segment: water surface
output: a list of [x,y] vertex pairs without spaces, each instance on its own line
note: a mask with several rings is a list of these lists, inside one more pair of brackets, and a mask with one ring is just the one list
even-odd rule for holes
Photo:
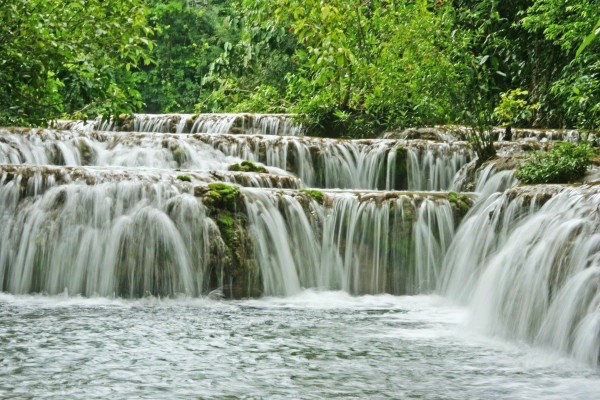
[[161,300],[154,298],[128,301],[119,299],[0,295],[0,398],[58,398],[65,399],[118,398],[237,398],[306,399],[331,398],[488,399],[600,399],[600,372],[566,358],[524,344],[502,341],[471,333],[468,311],[447,304],[447,299],[434,296],[397,297],[388,295],[353,297],[341,292],[321,292],[307,291],[296,297],[235,301],[200,299]]

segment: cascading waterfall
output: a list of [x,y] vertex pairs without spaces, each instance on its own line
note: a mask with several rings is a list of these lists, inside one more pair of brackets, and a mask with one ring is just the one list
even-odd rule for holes
[[375,293],[415,294],[427,292],[435,288],[440,266],[439,262],[451,240],[454,229],[454,215],[448,200],[422,195],[401,195],[390,199],[384,196],[360,197],[354,194],[341,192],[326,192],[331,205],[325,208],[313,200],[308,205],[308,213],[304,209],[300,200],[289,194],[274,195],[251,189],[245,189],[246,203],[252,234],[255,239],[257,257],[265,282],[265,293],[271,295],[292,295],[304,288],[313,287],[332,290],[343,290],[354,294]]
[[203,293],[210,273],[206,259],[210,253],[207,244],[208,237],[217,237],[215,224],[206,216],[203,205],[194,196],[179,191],[169,185],[159,184],[149,185],[129,181],[94,185],[76,184],[53,186],[44,191],[39,178],[30,180],[31,196],[24,197],[18,177],[6,183],[4,177],[0,183],[1,222],[0,227],[0,283],[3,291],[20,294],[34,292],[57,294],[66,290],[71,294],[136,297],[148,294],[161,295],[199,295]]
[[[515,190],[493,196],[473,209],[458,231],[444,259],[444,272],[439,286],[442,293],[473,308],[473,325],[488,333],[524,340],[572,354],[575,358],[598,366],[600,354],[600,218],[598,211],[600,192],[597,187],[564,188],[549,186],[527,190],[521,195]],[[548,200],[550,194],[563,190]]]
[[[148,294],[163,296],[187,295],[197,296],[228,284],[225,272],[229,267],[224,254],[226,245],[220,231],[221,216],[216,222],[210,216],[196,187],[159,178],[151,181],[94,177],[87,180],[57,178],[52,174],[23,169],[33,175],[3,174],[0,179],[1,228],[0,233],[0,282],[2,290],[18,294],[36,292],[55,294],[66,291],[71,294],[136,297]],[[422,195],[401,195],[391,198],[387,195],[363,195],[331,192],[331,205],[320,204],[304,194],[243,189],[249,223],[248,228],[255,246],[256,260],[262,273],[262,287],[248,287],[249,292],[261,291],[270,295],[291,295],[306,287],[346,290],[351,293],[414,293],[423,291],[422,279],[426,275],[429,289],[434,286],[439,266],[430,260],[421,260],[411,252],[413,247],[440,259],[454,229],[454,217],[447,199]]]
[[494,164],[488,164],[480,173],[476,180],[475,191],[482,199],[486,199],[495,193],[504,191],[516,185],[518,181],[514,176],[514,170],[509,170],[497,171]]
[[124,133],[59,131],[50,129],[0,129],[0,163],[5,164],[56,165],[79,166],[84,165],[165,168],[173,169],[180,168],[202,170],[226,170],[228,166],[242,160],[235,157],[227,156],[200,141],[194,140],[188,135],[138,134]]
[[[244,135],[194,135],[199,139],[228,155],[263,163],[294,173],[310,187],[376,190],[397,190],[401,189],[438,191],[443,190],[455,190],[454,182],[456,173],[473,157],[471,153],[463,142],[451,143],[381,139],[359,140],[340,140],[305,137],[267,137]],[[398,149],[406,149],[408,156],[400,160]],[[407,170],[401,178],[398,173],[400,168]],[[396,162],[408,163],[401,167]]]
[[[79,166],[83,165],[133,167],[144,167],[195,170],[225,170],[230,166],[245,159],[266,164],[271,174],[283,175],[287,171],[295,174],[309,187],[352,189],[417,190],[455,190],[454,178],[460,168],[470,160],[471,155],[464,145],[419,141],[415,143],[393,140],[376,140],[346,141],[303,137],[261,137],[245,135],[182,135],[137,133],[79,132],[68,131],[25,129],[0,129],[0,164],[58,165]],[[399,148],[405,149],[407,156],[397,152]]]
[[107,120],[100,117],[87,121],[78,121],[60,120],[54,125],[58,129],[68,129],[82,131],[126,131],[160,133],[209,133],[218,134],[239,133],[269,135],[281,135],[302,136],[304,132],[303,127],[292,119],[292,115],[282,114],[134,114],[132,118],[126,115],[117,120],[111,119]]
[[[59,127],[71,130],[0,128],[0,290],[12,293],[82,294],[88,296],[202,296],[214,291],[235,297],[264,295],[289,296],[308,288],[345,291],[352,294],[413,294],[438,292],[473,310],[473,325],[486,332],[551,348],[596,366],[600,363],[600,242],[598,209],[600,190],[594,187],[543,186],[510,188],[517,183],[511,170],[497,170],[493,164],[486,165],[468,185],[480,198],[463,219],[463,196],[432,191],[464,191],[465,181],[459,171],[475,157],[463,142],[383,139],[361,140],[335,140],[300,136],[303,130],[284,115],[215,114],[153,115],[140,114],[117,121],[59,122]],[[222,181],[242,186],[233,203],[207,185]],[[247,159],[267,166],[267,173],[229,171],[232,165]],[[504,143],[499,148],[527,150],[528,143]],[[323,187],[316,195],[286,188]],[[412,192],[364,192],[365,190],[407,190]],[[235,269],[242,259],[245,269]]]
[[429,144],[419,151],[409,149],[408,154],[409,158],[408,167],[408,190],[457,190],[453,184],[457,173],[469,160],[469,154],[465,151],[450,151],[450,146],[448,143],[438,144]]

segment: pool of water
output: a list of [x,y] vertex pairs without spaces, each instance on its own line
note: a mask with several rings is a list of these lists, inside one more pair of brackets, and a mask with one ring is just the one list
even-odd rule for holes
[[235,301],[200,299],[161,300],[154,298],[127,301],[119,299],[0,295],[0,398],[40,398],[85,399],[99,398],[302,399],[340,398],[474,399],[600,399],[600,371],[539,348],[478,335],[470,328],[468,311],[448,304],[446,299],[434,296],[397,297],[388,295],[353,297],[341,292],[321,292],[307,291],[296,297]]

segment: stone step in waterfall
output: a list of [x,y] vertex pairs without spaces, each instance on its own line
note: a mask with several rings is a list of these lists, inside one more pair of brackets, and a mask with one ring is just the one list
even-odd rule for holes
[[116,119],[111,118],[107,120],[100,117],[86,121],[80,121],[60,120],[55,124],[57,129],[116,131],[149,132],[160,133],[244,133],[268,135],[283,135],[302,136],[304,131],[301,125],[295,122],[292,115],[284,114],[265,114],[233,113],[231,114],[145,114],[123,115]]
[[[58,165],[79,166],[83,165],[177,169],[212,170],[228,170],[246,159],[265,166],[268,173],[279,175],[294,174],[308,187],[372,190],[423,190],[462,191],[467,177],[460,171],[472,160],[473,154],[464,142],[447,143],[417,140],[340,140],[306,137],[211,134],[184,134],[136,133],[89,131],[83,132],[48,129],[0,128],[0,164]],[[526,144],[503,143],[499,147],[499,152],[514,154],[529,150]],[[490,174],[496,170],[487,172],[485,176],[491,178]]]
[[355,294],[388,292],[397,294],[416,293],[435,288],[444,251],[450,244],[456,225],[472,205],[475,195],[460,195],[437,192],[360,192],[240,188],[221,183],[185,182],[171,176],[115,171],[65,167],[3,166],[0,178],[0,204],[2,224],[0,231],[0,279],[3,291],[20,294],[34,292],[57,294],[66,290],[71,294],[134,297],[150,294],[158,296],[199,296],[221,289],[227,296],[292,295],[307,287],[348,291]]

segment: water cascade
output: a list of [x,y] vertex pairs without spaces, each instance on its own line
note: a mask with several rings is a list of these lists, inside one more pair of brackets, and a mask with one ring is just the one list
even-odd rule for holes
[[[0,197],[2,213],[0,275],[3,290],[13,293],[41,292],[55,294],[66,290],[73,294],[138,297],[147,293],[164,296],[181,294],[196,296],[235,283],[235,296],[261,293],[272,295],[291,295],[305,287],[340,289],[353,293],[415,293],[421,291],[424,281],[429,289],[434,287],[440,264],[430,259],[422,260],[412,252],[413,247],[440,259],[452,235],[456,213],[444,195],[396,194],[359,195],[354,193],[330,192],[320,204],[309,194],[295,191],[290,193],[250,189],[234,193],[235,199],[228,205],[221,193],[162,175],[122,174],[112,171],[101,174],[88,169],[67,174],[62,168],[5,166],[0,179]],[[250,264],[259,268],[263,283],[257,279],[259,273]],[[240,265],[242,259],[249,265]]]
[[292,116],[284,114],[134,114],[133,117],[122,115],[118,120],[112,119],[106,120],[101,117],[87,121],[80,121],[60,120],[54,125],[58,129],[66,129],[84,131],[122,131],[164,133],[212,133],[216,134],[237,133],[245,133],[267,135],[284,135],[301,136],[304,132],[302,126],[292,120]]
[[[472,326],[484,332],[553,349],[597,367],[600,355],[600,280],[599,189],[594,186],[517,186],[510,164],[496,161],[477,169],[474,156],[464,142],[423,140],[408,137],[401,139],[339,140],[308,137],[288,116],[240,114],[138,115],[113,121],[59,122],[58,129],[0,128],[0,291],[15,294],[33,293],[135,298],[146,297],[224,297],[295,296],[309,289],[320,291],[335,290],[353,294],[441,294],[472,311]],[[503,157],[532,150],[530,142],[499,142],[498,149]]]
[[257,246],[257,259],[263,274],[266,294],[291,295],[299,292],[301,288],[317,288],[339,290],[357,294],[374,293],[414,294],[428,292],[435,288],[440,269],[440,260],[452,238],[457,211],[444,196],[433,196],[426,194],[360,194],[344,192],[327,192],[323,201],[329,203],[325,207],[314,201],[303,205],[299,199],[289,193],[273,196],[263,191],[248,189],[245,194],[252,234]]
[[493,195],[473,208],[457,232],[443,262],[444,270],[440,285],[440,292],[473,308],[472,324],[486,333],[527,341],[571,354],[581,360],[597,366],[600,360],[600,216],[598,209],[600,190],[592,185],[572,188],[558,185],[549,185],[511,190]]
[[473,156],[464,143],[442,143],[423,141],[389,140],[378,139],[357,141],[324,139],[307,137],[204,134],[117,133],[94,131],[81,132],[46,129],[0,129],[0,164],[56,165],[79,166],[85,165],[129,167],[178,168],[189,170],[224,170],[245,159],[265,164],[271,174],[286,175],[285,171],[294,174],[310,187],[372,190],[376,189],[395,190],[461,190],[454,183],[456,174]]
[[228,155],[259,162],[293,172],[310,187],[339,188],[343,189],[418,190],[458,190],[453,185],[456,174],[473,156],[464,142],[444,143],[416,140],[399,140],[379,139],[347,140],[306,137],[275,137],[248,135],[194,135],[199,139]]

